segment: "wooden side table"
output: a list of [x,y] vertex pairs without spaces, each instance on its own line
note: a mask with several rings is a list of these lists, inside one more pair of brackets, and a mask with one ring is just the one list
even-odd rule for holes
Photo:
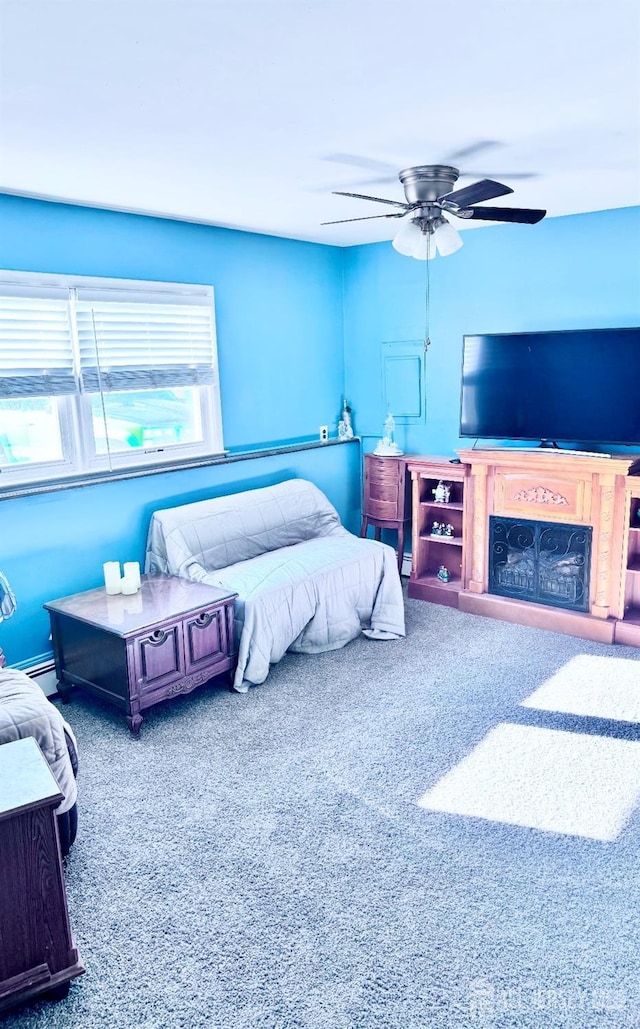
[[395,529],[398,535],[398,568],[401,573],[404,553],[405,531],[411,520],[411,478],[406,473],[406,457],[380,457],[370,453],[364,455],[364,479],[361,536],[366,537],[369,525],[373,525],[375,538],[380,540],[382,528]]
[[43,995],[58,998],[68,993],[69,981],[85,971],[72,937],[69,921],[55,811],[63,797],[52,773],[34,738],[28,737],[0,745],[0,1011]]
[[162,701],[189,692],[213,678],[234,671],[236,660],[234,644],[234,601],[237,594],[191,580],[168,576],[143,576],[141,591],[132,596],[107,596],[103,587],[44,604],[50,615],[58,689],[63,700],[68,700],[71,686],[80,686],[110,702],[125,712],[131,733],[138,735],[143,720],[141,712]]

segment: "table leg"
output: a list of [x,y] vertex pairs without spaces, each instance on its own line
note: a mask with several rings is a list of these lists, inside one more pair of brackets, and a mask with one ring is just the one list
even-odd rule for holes
[[143,721],[143,717],[140,713],[140,702],[139,697],[130,697],[129,702],[127,718],[127,722],[131,733],[135,738],[139,738],[140,730]]
[[404,553],[404,546],[405,534],[404,525],[401,525],[398,529],[398,568],[400,575],[402,572],[402,568]]
[[138,711],[127,716],[127,722],[131,732],[134,737],[138,738],[140,734],[140,730],[143,720],[143,718]]
[[68,704],[71,700],[71,685],[63,679],[58,679],[57,684],[57,692],[63,704]]

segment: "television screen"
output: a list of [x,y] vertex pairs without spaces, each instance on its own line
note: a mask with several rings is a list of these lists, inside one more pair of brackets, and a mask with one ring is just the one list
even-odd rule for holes
[[577,442],[640,445],[640,327],[464,336],[460,436],[487,439]]

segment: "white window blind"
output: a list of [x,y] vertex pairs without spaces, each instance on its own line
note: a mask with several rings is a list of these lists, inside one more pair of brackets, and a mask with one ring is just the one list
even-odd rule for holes
[[146,389],[170,386],[193,386],[210,385],[217,381],[215,342],[211,302],[207,303],[200,296],[186,297],[159,297],[155,294],[123,294],[78,289],[75,307],[80,359],[80,371],[83,391],[90,393]]
[[47,289],[15,286],[0,282],[0,399],[54,396],[75,393],[77,386],[74,370],[73,346],[69,315],[68,290],[51,288]]
[[99,278],[51,273],[0,270],[0,466],[3,482],[30,482],[76,473],[177,462],[224,452],[216,343],[213,289],[210,285]]

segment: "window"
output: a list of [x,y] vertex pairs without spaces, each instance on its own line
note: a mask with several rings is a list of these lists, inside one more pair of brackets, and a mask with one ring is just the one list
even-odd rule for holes
[[173,461],[223,453],[212,287],[0,272],[0,484],[41,480],[73,474]]

